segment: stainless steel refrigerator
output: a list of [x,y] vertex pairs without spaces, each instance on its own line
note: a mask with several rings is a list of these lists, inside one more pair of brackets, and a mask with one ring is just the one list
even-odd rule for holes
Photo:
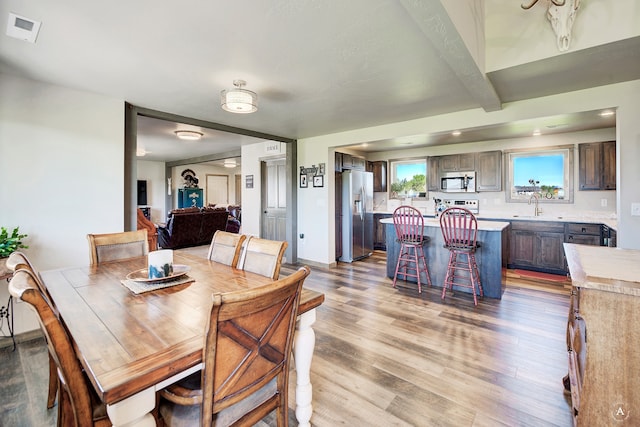
[[351,262],[371,255],[373,251],[373,173],[355,170],[342,171],[343,199],[342,207],[343,215],[342,233],[343,237],[343,251],[340,261]]

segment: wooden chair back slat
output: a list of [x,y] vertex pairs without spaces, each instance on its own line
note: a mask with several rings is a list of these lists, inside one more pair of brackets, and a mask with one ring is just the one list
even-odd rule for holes
[[239,261],[241,250],[246,237],[245,235],[218,230],[215,233],[212,239],[208,254],[208,259],[217,262],[234,267],[237,267]]
[[148,255],[149,249],[146,229],[117,233],[97,234],[88,234],[87,237],[89,242],[90,254],[90,262],[92,265],[104,262],[141,256]]
[[241,265],[239,268],[277,280],[278,279],[283,256],[288,244],[286,241],[277,241],[253,237],[248,237]]

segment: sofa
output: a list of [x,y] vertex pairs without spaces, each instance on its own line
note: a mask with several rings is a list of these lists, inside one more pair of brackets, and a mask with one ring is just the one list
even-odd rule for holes
[[227,226],[229,219],[229,212],[224,208],[204,208],[190,207],[192,208],[174,209],[169,213],[166,225],[158,227],[158,246],[165,249],[175,249],[210,244],[214,233],[218,230],[231,231]]

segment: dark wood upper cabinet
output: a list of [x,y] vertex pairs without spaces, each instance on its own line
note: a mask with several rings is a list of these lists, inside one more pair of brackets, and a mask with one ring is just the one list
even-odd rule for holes
[[502,191],[502,151],[488,151],[486,152],[479,152],[476,156],[476,167],[477,171],[476,178],[476,191]]
[[436,156],[431,156],[427,158],[427,191],[440,191],[439,178],[439,170],[438,166],[440,157]]
[[[366,170],[366,159],[348,154],[344,153],[336,153],[336,156],[340,155],[342,160],[341,165],[342,166],[341,170],[349,170],[353,169],[358,170]],[[336,166],[336,172],[337,170],[337,164]]]
[[584,143],[579,145],[579,190],[616,190],[616,150],[615,141],[608,141],[606,142]]
[[602,147],[603,151],[602,155],[603,163],[603,190],[616,190],[616,142],[614,141],[602,142]]
[[502,151],[496,150],[495,151],[439,156],[430,156],[427,160],[427,181],[428,191],[440,191],[439,180],[441,174],[446,172],[459,171],[476,171],[476,191],[502,191]]
[[387,161],[374,161],[370,163],[370,171],[373,172],[373,192],[387,192]]
[[471,171],[475,170],[475,153],[469,153],[465,154],[460,154],[440,156],[439,159],[439,172],[462,171]]

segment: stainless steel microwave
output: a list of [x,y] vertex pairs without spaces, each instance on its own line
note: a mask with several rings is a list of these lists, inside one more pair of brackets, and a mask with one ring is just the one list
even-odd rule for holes
[[472,193],[476,192],[476,171],[467,171],[465,172],[449,172],[443,173],[440,177],[440,190],[443,192],[463,192]]

